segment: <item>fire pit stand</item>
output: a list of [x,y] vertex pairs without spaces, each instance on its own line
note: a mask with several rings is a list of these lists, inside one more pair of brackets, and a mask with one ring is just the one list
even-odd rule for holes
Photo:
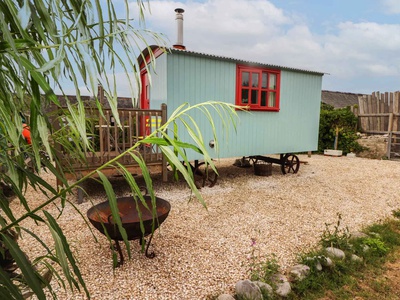
[[[128,240],[139,240],[140,245],[146,244],[145,251],[146,257],[151,258],[156,257],[154,252],[149,253],[148,251],[155,231],[167,217],[171,208],[170,203],[162,198],[155,197],[154,210],[151,196],[143,195],[144,200],[143,204],[140,199],[134,199],[134,197],[127,197],[117,198],[117,205],[123,228],[125,229]],[[119,241],[124,240],[113,219],[109,201],[105,201],[90,208],[87,212],[87,216],[92,225],[103,234],[109,236],[115,243],[114,249],[118,252],[120,259],[117,266],[123,265],[124,259]],[[150,236],[147,242],[143,237]],[[142,230],[140,219],[142,220],[143,229]]]

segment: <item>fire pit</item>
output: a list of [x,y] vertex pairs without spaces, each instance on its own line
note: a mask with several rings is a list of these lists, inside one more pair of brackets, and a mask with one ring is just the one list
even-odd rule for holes
[[[155,256],[154,252],[149,254],[148,251],[154,232],[167,217],[171,208],[169,202],[161,198],[155,197],[155,216],[153,219],[153,207],[150,196],[143,196],[146,204],[148,208],[138,199],[136,204],[134,197],[127,197],[117,198],[117,205],[123,228],[126,230],[128,240],[133,240],[138,239],[142,246],[144,237],[150,235],[145,252],[146,257],[152,258]],[[119,242],[123,240],[123,239],[116,223],[114,223],[109,201],[105,201],[90,208],[87,212],[87,216],[92,225],[104,235],[108,234],[111,239],[115,241],[115,245],[120,257],[119,265],[123,264],[124,260]],[[144,228],[144,233],[142,232],[140,224],[139,211],[140,213]]]

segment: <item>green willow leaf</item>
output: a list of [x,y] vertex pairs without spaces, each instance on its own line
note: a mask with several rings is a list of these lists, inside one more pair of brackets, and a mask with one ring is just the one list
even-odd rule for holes
[[[75,259],[67,241],[67,240],[60,227],[56,221],[51,214],[44,210],[43,210],[48,222],[48,226],[51,231],[54,239],[55,236],[55,241],[60,255],[59,257],[62,261],[63,269],[66,273],[63,275],[67,276],[67,280],[71,286],[73,284],[79,291],[81,285],[85,292],[87,297],[90,298],[89,292],[84,281]],[[66,258],[68,262],[79,282],[80,286],[72,276],[68,276],[70,273],[66,266]]]
[[36,272],[33,268],[31,264],[26,257],[26,256],[21,250],[16,242],[6,234],[0,234],[1,238],[5,245],[9,250],[13,258],[20,269],[23,276],[24,281],[39,299],[46,299],[46,298],[41,286],[41,282]]
[[130,246],[129,243],[127,234],[125,229],[122,225],[122,222],[119,213],[119,209],[118,209],[116,197],[111,185],[111,184],[108,179],[102,172],[98,171],[97,172],[97,173],[105,189],[109,203],[109,204],[111,210],[113,221],[116,224],[119,231],[128,250],[128,257],[131,258]]
[[19,289],[13,283],[10,279],[10,277],[1,267],[0,270],[0,299],[9,299],[24,300],[24,298],[21,293]]

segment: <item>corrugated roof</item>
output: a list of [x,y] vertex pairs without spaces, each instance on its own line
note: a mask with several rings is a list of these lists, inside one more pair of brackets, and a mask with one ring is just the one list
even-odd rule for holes
[[238,59],[227,57],[211,54],[202,53],[193,51],[176,49],[177,48],[169,48],[168,50],[172,53],[186,54],[189,55],[198,56],[216,59],[230,61],[243,64],[256,66],[270,68],[280,69],[298,72],[317,74],[321,75],[328,74],[323,72],[309,70],[290,67],[270,64],[250,61],[246,60]]

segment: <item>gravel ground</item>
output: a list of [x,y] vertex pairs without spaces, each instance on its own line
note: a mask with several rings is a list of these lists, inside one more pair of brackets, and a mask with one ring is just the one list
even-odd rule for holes
[[[80,215],[68,204],[59,221],[80,263],[80,268],[93,299],[208,299],[222,293],[233,293],[235,283],[239,280],[248,278],[249,258],[252,251],[261,258],[274,253],[283,270],[292,264],[298,253],[308,250],[316,244],[327,223],[336,223],[339,212],[342,216],[342,224],[353,231],[391,215],[392,210],[400,208],[400,162],[357,158],[299,155],[302,163],[298,174],[281,175],[279,165],[273,165],[272,176],[255,176],[252,168],[240,168],[232,166],[234,159],[224,159],[217,162],[221,176],[215,187],[201,189],[207,205],[207,210],[197,201],[190,201],[190,190],[181,182],[162,183],[159,176],[154,176],[155,194],[171,202],[171,213],[157,231],[150,247],[156,254],[155,259],[148,259],[140,251],[138,241],[131,241],[132,259],[125,261],[124,265],[113,271],[111,253],[107,239],[97,231],[90,232],[93,227],[88,227]],[[89,181],[84,185],[90,196],[78,207],[84,216],[91,205],[107,200],[104,191],[95,181]],[[31,258],[40,253],[39,246],[26,235],[18,241]],[[32,221],[25,221],[24,225],[31,228],[47,243],[52,239],[44,226],[36,226]],[[59,299],[85,299],[85,295],[77,291],[73,294],[57,287],[54,279],[53,284],[58,291]],[[129,196],[129,190],[120,178],[112,181],[117,196]],[[28,191],[31,207],[43,201],[43,197],[33,191]],[[16,200],[10,204],[15,212],[23,211]],[[55,184],[55,179],[44,173],[45,180]],[[47,211],[57,214],[57,208],[52,205]],[[76,198],[72,194],[69,199],[75,203]],[[122,248],[126,258],[126,249],[123,244]]]

